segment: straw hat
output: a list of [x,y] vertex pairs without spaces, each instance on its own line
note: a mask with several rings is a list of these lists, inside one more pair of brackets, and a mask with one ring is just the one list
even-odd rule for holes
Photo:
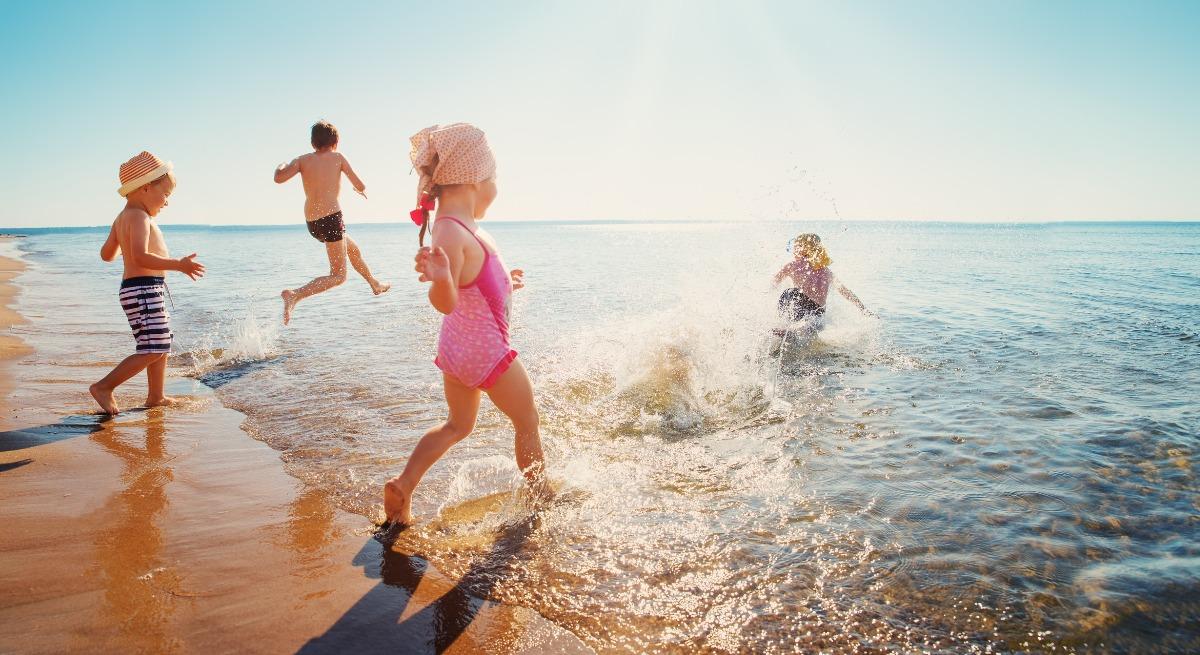
[[121,185],[117,192],[123,197],[144,185],[154,181],[165,175],[172,175],[173,165],[169,162],[165,162],[147,151],[143,151],[120,166],[119,177]]

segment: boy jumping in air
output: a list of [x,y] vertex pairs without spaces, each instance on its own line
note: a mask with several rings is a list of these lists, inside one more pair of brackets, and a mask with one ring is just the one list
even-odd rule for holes
[[346,261],[348,257],[352,266],[370,285],[375,296],[388,291],[391,285],[375,279],[364,260],[357,244],[346,235],[342,212],[338,200],[341,178],[343,172],[358,193],[366,197],[364,184],[352,169],[348,161],[337,149],[339,138],[337,129],[329,122],[322,120],[313,125],[311,131],[311,142],[314,152],[302,155],[275,170],[274,181],[281,184],[300,173],[306,197],[305,212],[309,233],[317,240],[325,244],[330,266],[330,273],[312,280],[300,288],[282,290],[284,325],[289,324],[293,309],[299,301],[342,284],[346,278]]

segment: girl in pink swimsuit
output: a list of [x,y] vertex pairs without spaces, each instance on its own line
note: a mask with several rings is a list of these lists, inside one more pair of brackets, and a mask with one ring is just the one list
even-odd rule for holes
[[[423,282],[430,282],[429,301],[443,316],[435,362],[442,372],[449,418],[424,434],[409,458],[402,473],[387,482],[384,489],[385,520],[379,535],[386,540],[412,523],[411,496],[422,477],[441,456],[473,430],[482,394],[486,392],[494,405],[511,419],[515,432],[516,463],[535,492],[545,494],[544,461],[539,432],[539,420],[530,379],[509,342],[509,318],[511,293],[522,286],[522,270],[507,271],[492,240],[477,225],[496,196],[495,161],[483,132],[473,126],[459,123],[428,128],[411,137],[413,167],[422,174],[418,189],[418,209],[412,212],[413,220],[421,226],[415,269]],[[427,230],[432,234],[432,247],[423,246]],[[429,216],[436,206],[436,218]]]

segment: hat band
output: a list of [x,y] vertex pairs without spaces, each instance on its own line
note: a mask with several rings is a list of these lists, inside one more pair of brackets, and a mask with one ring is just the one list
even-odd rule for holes
[[168,162],[160,165],[151,171],[125,183],[118,190],[119,195],[125,197],[130,193],[144,185],[154,181],[159,178],[172,172],[172,164]]

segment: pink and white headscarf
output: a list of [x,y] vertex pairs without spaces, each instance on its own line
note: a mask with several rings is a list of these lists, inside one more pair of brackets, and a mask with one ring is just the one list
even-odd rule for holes
[[483,131],[467,123],[454,123],[446,126],[435,125],[422,130],[410,138],[412,146],[410,157],[414,168],[421,175],[418,187],[418,202],[423,193],[434,195],[435,186],[478,183],[495,177],[496,171],[495,159]]

